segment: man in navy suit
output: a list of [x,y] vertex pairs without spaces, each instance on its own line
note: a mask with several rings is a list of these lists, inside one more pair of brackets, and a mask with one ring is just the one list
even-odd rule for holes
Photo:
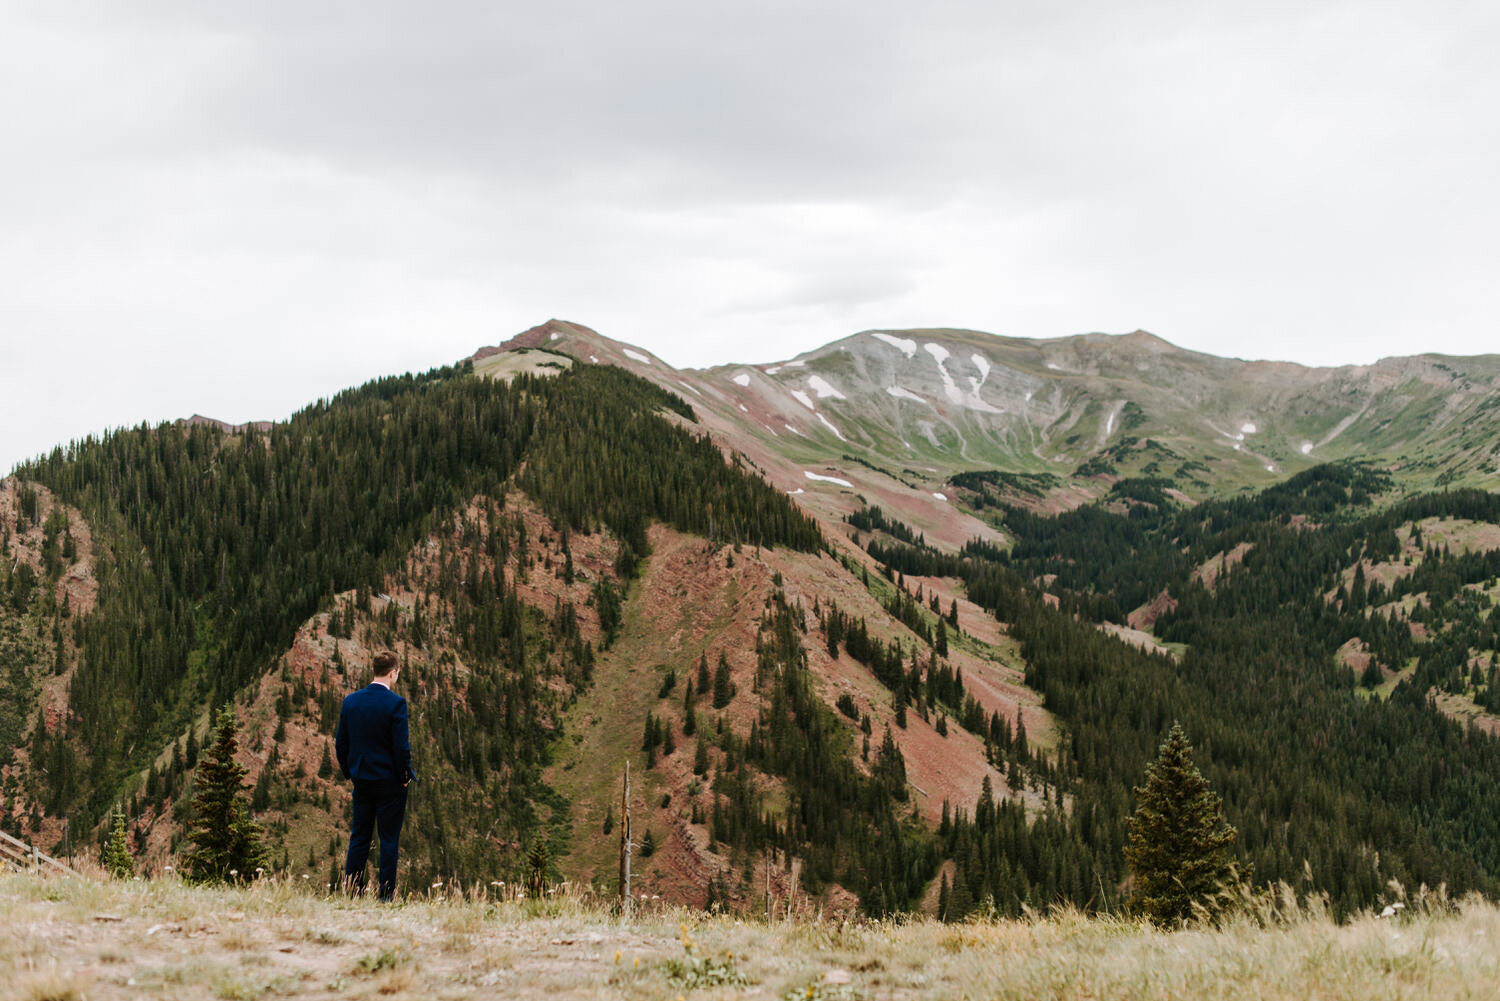
[[389,902],[394,896],[400,835],[407,799],[407,785],[415,776],[412,770],[407,701],[392,690],[400,674],[400,664],[393,652],[381,651],[373,659],[374,679],[369,686],[347,696],[343,701],[335,741],[337,759],[344,778],[353,780],[352,828],[346,858],[345,885],[355,892],[363,892],[372,833],[378,827],[380,845],[378,899]]

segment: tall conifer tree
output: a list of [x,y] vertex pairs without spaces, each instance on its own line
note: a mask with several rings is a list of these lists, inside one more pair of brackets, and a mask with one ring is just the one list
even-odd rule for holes
[[1200,908],[1210,916],[1219,912],[1225,899],[1224,891],[1239,882],[1239,869],[1230,852],[1238,832],[1224,821],[1221,797],[1212,791],[1191,758],[1191,746],[1181,725],[1175,722],[1155,761],[1147,769],[1145,785],[1134,789],[1138,804],[1130,823],[1125,855],[1134,881],[1133,907],[1159,925],[1173,925],[1196,918]]
[[732,699],[734,693],[734,689],[731,679],[730,666],[724,653],[721,651],[713,679],[713,695],[712,702],[713,708],[718,709],[726,707]]
[[248,881],[265,859],[260,827],[250,818],[244,792],[245,768],[235,761],[237,721],[232,709],[226,706],[218,714],[214,738],[198,771],[193,824],[188,836],[191,846],[185,861],[188,877],[195,882]]
[[110,838],[104,849],[101,861],[106,870],[117,878],[128,879],[135,875],[135,862],[128,845],[124,812],[118,809],[114,815],[114,820]]

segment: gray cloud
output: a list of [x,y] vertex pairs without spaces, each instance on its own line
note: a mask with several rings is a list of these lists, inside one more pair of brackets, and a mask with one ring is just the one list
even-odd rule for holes
[[575,0],[543,5],[372,2],[106,5],[13,2],[0,11],[0,352],[0,466],[88,430],[203,411],[234,420],[276,415],[370,375],[445,362],[555,314],[643,344],[676,364],[776,359],[867,327],[951,324],[1028,337],[1143,327],[1201,351],[1329,363],[1426,350],[1473,353],[1495,345],[1500,122],[1493,114],[1500,13],[1470,3],[1010,3],[765,3],[743,8],[663,0],[624,5]]

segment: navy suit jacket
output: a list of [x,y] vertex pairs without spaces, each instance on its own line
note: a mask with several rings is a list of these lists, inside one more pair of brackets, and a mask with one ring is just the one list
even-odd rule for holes
[[412,769],[406,700],[382,685],[372,684],[351,694],[343,700],[335,741],[337,759],[342,773],[346,779],[371,782],[407,781],[416,777]]

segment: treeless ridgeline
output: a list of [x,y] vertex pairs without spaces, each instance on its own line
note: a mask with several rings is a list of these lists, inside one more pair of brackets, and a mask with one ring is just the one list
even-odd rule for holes
[[1500,981],[1500,910],[1485,902],[1404,909],[1388,919],[1367,914],[1338,926],[1316,907],[1267,906],[1218,930],[1163,932],[1125,920],[1087,918],[1069,911],[1027,920],[942,924],[924,920],[863,923],[743,920],[645,904],[627,923],[594,898],[558,895],[538,900],[500,900],[438,888],[393,907],[329,896],[302,885],[268,881],[243,890],[193,888],[171,879],[133,882],[0,875],[0,997],[21,999],[212,998],[594,998],[1143,999],[1255,998],[1268,999],[1494,998]]

